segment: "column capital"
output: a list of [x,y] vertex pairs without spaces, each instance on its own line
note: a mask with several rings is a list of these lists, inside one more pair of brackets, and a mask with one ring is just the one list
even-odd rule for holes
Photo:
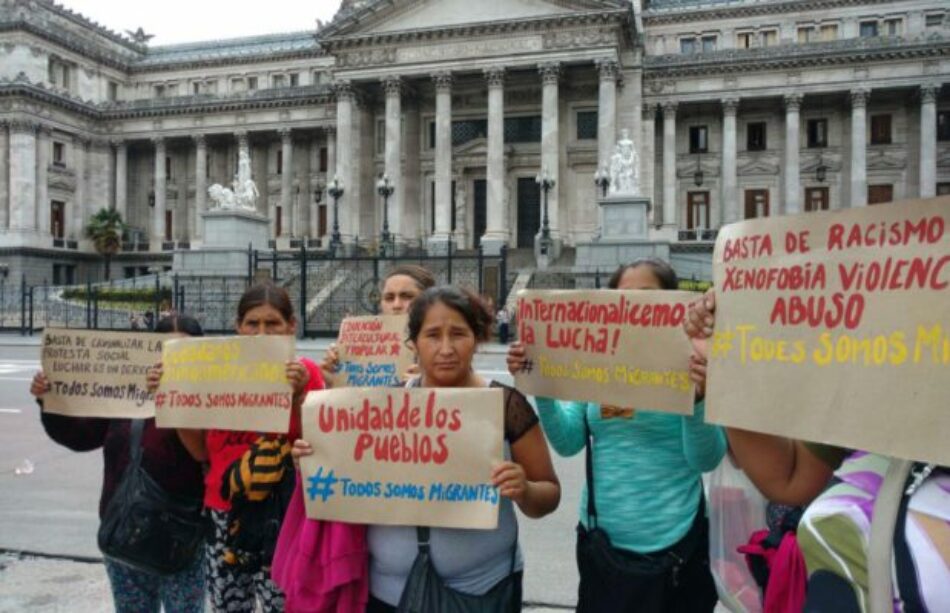
[[337,101],[352,101],[356,98],[356,93],[352,83],[350,80],[342,79],[333,82],[331,86],[336,97]]
[[327,125],[322,127],[324,134],[328,137],[332,136],[336,137],[337,130],[336,126],[331,125]]
[[164,148],[165,144],[165,140],[164,137],[159,136],[150,138],[150,140],[157,150],[157,148]]
[[654,120],[659,106],[656,102],[645,102],[642,106],[642,114],[644,119],[650,120]]
[[453,82],[453,77],[451,72],[447,71],[442,71],[431,74],[431,77],[435,85],[436,92],[450,92]]
[[396,96],[401,97],[405,89],[405,85],[403,80],[400,76],[394,75],[390,75],[380,79],[380,81],[387,97],[392,96]]
[[110,138],[107,142],[110,146],[117,150],[127,148],[127,143],[125,139],[119,138]]
[[855,88],[850,91],[850,98],[852,107],[857,108],[862,108],[866,107],[870,93],[870,90],[866,88]]
[[52,127],[42,123],[38,123],[36,130],[38,137],[50,137],[52,133]]
[[619,65],[617,61],[611,58],[600,58],[593,61],[597,67],[599,74],[601,80],[616,81],[619,75]]
[[941,83],[925,83],[920,86],[919,92],[921,103],[925,104],[929,103],[931,104],[935,103],[941,88]]
[[669,116],[675,117],[678,105],[678,101],[668,100],[661,103],[663,111],[664,117]]
[[489,88],[498,87],[503,87],[506,75],[505,67],[496,66],[483,69],[483,74],[487,82]]
[[277,132],[280,137],[283,144],[287,144],[291,142],[292,138],[292,132],[291,128],[287,127],[278,128]]
[[792,93],[784,96],[784,103],[787,111],[799,111],[803,100],[803,95],[800,93]]
[[737,112],[740,102],[740,98],[736,97],[728,97],[721,100],[723,112],[726,115],[731,115],[735,116]]
[[35,135],[39,128],[39,124],[33,121],[17,119],[13,119],[8,122],[8,126],[11,132],[28,133]]
[[192,135],[192,138],[195,144],[196,148],[201,148],[206,146],[207,142],[206,135],[202,133],[197,133]]
[[561,74],[561,62],[545,62],[538,65],[538,69],[542,79],[542,84],[551,84],[555,85],[559,82]]

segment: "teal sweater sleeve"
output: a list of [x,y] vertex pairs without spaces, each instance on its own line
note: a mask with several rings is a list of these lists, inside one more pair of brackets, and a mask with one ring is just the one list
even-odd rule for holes
[[585,403],[559,400],[540,396],[536,400],[543,429],[551,445],[558,454],[564,457],[571,457],[584,449],[586,436],[585,434],[584,415],[589,405]]
[[698,401],[694,407],[694,412],[692,416],[684,416],[682,420],[682,440],[684,455],[689,466],[698,472],[707,472],[716,468],[726,452],[726,437],[721,427],[705,423],[705,408],[704,401]]

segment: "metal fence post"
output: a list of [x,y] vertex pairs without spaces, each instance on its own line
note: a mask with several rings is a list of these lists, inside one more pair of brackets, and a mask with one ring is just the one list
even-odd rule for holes
[[171,300],[171,308],[177,311],[181,311],[179,308],[178,303],[180,287],[179,282],[179,277],[176,272],[173,276],[173,284]]
[[91,280],[87,279],[86,288],[86,329],[92,329],[92,285]]
[[450,285],[452,284],[453,274],[453,267],[452,250],[453,242],[450,236],[447,242],[447,284]]
[[272,252],[272,281],[277,282],[278,278],[278,254],[277,250],[275,246]]
[[508,249],[506,244],[502,244],[499,254],[500,258],[499,272],[500,280],[498,287],[499,287],[498,304],[501,309],[506,305],[507,295],[507,253]]
[[28,335],[31,336],[33,335],[34,320],[34,290],[35,288],[31,286],[29,289],[29,316]]
[[477,248],[477,272],[478,294],[482,296],[484,283],[483,282],[483,271],[484,259],[483,248],[480,243]]
[[155,273],[154,301],[154,310],[152,320],[151,331],[154,331],[158,322],[160,311],[160,281],[159,272]]
[[21,305],[20,328],[21,337],[26,335],[25,327],[27,316],[27,288],[25,274],[23,274],[21,278]]
[[307,259],[306,238],[301,242],[300,253],[300,296],[299,300],[300,320],[299,324],[300,330],[300,338],[306,338],[307,312]]
[[599,268],[595,270],[595,289],[600,289],[601,287]]
[[253,247],[252,243],[248,243],[247,270],[247,285],[251,284],[253,277],[253,272],[254,268],[253,266],[254,254]]
[[93,329],[98,329],[99,325],[98,320],[99,309],[98,288],[92,288],[93,312]]

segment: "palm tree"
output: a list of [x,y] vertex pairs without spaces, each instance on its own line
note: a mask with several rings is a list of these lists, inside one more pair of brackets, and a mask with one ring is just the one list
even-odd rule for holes
[[105,259],[105,280],[110,280],[110,269],[111,257],[121,248],[121,239],[125,226],[119,212],[113,209],[102,208],[90,218],[85,230],[86,237],[91,239],[97,252],[103,255]]

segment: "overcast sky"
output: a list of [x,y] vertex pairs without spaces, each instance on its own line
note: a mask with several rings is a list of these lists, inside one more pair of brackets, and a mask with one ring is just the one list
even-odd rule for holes
[[159,45],[314,29],[316,19],[330,21],[340,5],[340,0],[268,0],[261,2],[226,0],[62,0],[61,4],[119,33],[142,27],[149,34],[156,35],[148,44]]

